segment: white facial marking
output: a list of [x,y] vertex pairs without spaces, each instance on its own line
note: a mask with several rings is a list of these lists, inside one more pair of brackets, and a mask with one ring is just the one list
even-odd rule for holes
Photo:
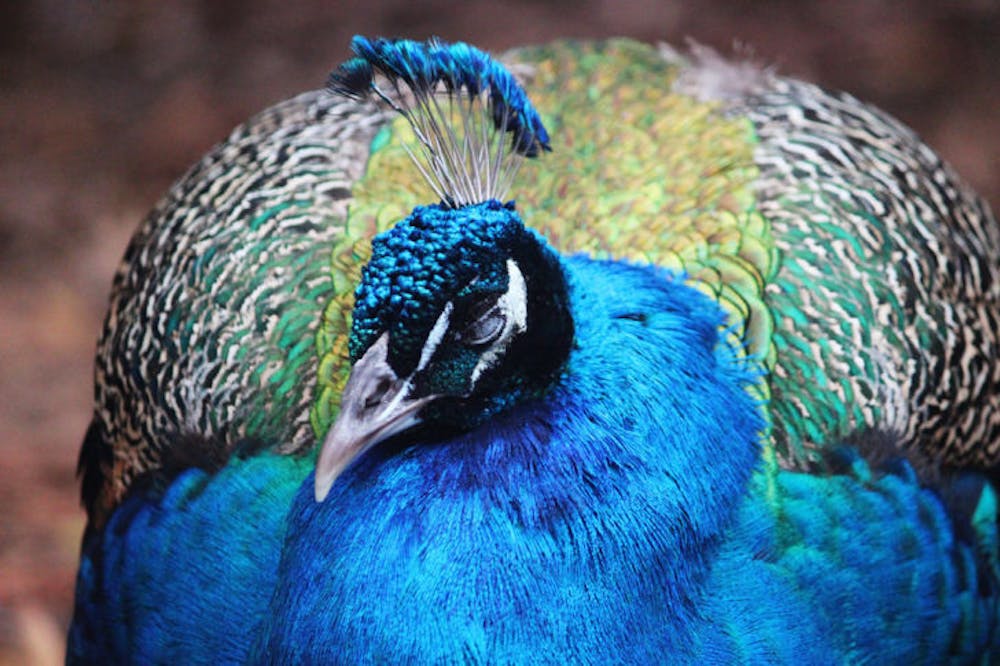
[[509,282],[508,290],[498,302],[503,302],[509,318],[517,332],[522,332],[526,329],[527,311],[527,297],[525,280],[517,264],[508,258],[507,263]]
[[422,371],[427,366],[449,327],[450,317],[453,309],[453,305],[450,300],[445,306],[434,325],[429,333],[422,349],[416,372]]
[[497,304],[505,319],[505,327],[495,342],[483,353],[473,371],[470,380],[470,391],[474,388],[479,378],[483,372],[495,364],[506,350],[512,337],[525,331],[527,326],[527,300],[526,285],[523,275],[514,260],[508,259],[506,263],[508,272],[508,290],[498,299]]

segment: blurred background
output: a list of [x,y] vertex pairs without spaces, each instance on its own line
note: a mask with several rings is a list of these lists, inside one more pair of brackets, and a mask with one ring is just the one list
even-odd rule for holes
[[351,34],[462,39],[494,51],[560,37],[626,36],[681,45],[690,37],[726,53],[745,52],[785,73],[848,91],[889,111],[914,128],[1000,210],[1000,0],[691,1],[525,0],[518,2],[462,2],[274,0],[4,0],[0,10],[0,513],[0,664],[59,663],[72,601],[73,578],[83,521],[74,473],[77,452],[91,410],[91,358],[112,274],[133,228],[174,179],[236,123],[271,103],[323,83],[330,68],[345,57]]

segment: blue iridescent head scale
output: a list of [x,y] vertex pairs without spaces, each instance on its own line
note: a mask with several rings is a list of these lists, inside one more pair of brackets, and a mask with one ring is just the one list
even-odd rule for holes
[[472,429],[513,405],[542,394],[552,383],[566,360],[574,332],[560,258],[539,235],[524,226],[512,202],[501,204],[523,160],[550,150],[548,134],[523,89],[506,69],[483,52],[468,45],[355,37],[351,45],[356,57],[341,65],[330,77],[329,90],[356,99],[374,98],[405,117],[416,137],[405,149],[442,202],[415,208],[409,216],[373,240],[371,257],[356,291],[349,348],[353,368],[341,400],[341,412],[328,433],[316,469],[316,498],[321,500],[344,467],[370,447],[390,437],[412,432],[417,424],[446,431]]

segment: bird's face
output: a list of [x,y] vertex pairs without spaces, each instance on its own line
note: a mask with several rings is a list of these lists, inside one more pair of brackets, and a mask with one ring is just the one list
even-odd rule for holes
[[364,270],[356,295],[350,346],[353,367],[341,399],[341,411],[324,442],[316,473],[316,498],[321,501],[341,471],[368,448],[422,424],[454,430],[472,429],[497,413],[545,391],[554,382],[568,354],[573,334],[566,284],[559,259],[540,237],[524,227],[512,206],[493,201],[457,209],[422,207],[373,242],[372,258]]

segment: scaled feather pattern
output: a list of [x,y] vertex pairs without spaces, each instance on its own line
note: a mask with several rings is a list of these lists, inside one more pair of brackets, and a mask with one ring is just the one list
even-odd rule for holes
[[138,231],[117,274],[97,357],[95,411],[79,460],[87,515],[67,657],[68,663],[972,663],[1000,660],[1000,559],[995,470],[1000,458],[1000,231],[990,210],[909,129],[857,100],[695,49],[690,57],[624,40],[524,48],[506,56],[520,76],[469,44],[354,38],[354,58],[336,69],[327,88],[286,101],[242,125],[180,180]]

